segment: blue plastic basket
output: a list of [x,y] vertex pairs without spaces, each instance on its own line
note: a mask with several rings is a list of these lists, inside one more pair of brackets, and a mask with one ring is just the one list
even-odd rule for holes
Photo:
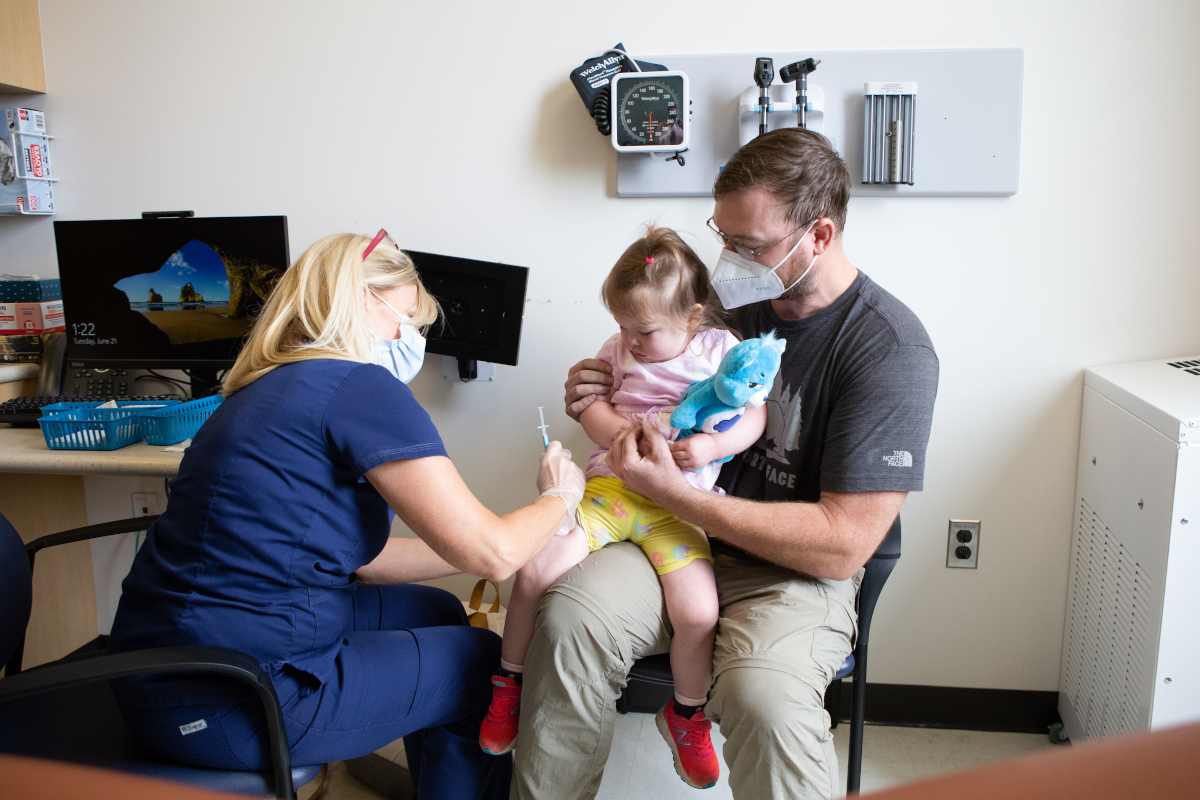
[[202,425],[222,402],[223,398],[218,395],[178,404],[165,408],[138,413],[137,417],[145,433],[147,443],[153,445],[172,445],[193,437]]
[[[104,404],[103,401],[92,401],[88,402],[64,402],[43,406],[42,411],[44,417],[70,410],[85,409],[92,409]],[[170,405],[180,404],[180,400],[169,399],[165,400],[117,401],[117,410],[131,409],[135,412],[142,408],[155,408]]]
[[98,408],[102,403],[60,403],[43,407],[43,416],[38,420],[48,448],[59,450],[114,450],[142,440],[143,433],[136,414],[138,410],[149,406],[176,405],[178,401],[122,401],[114,408]]

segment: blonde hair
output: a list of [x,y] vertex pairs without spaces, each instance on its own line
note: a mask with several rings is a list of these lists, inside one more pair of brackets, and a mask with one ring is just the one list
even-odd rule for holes
[[626,249],[602,284],[601,299],[611,314],[626,314],[637,317],[662,317],[695,333],[714,328],[728,328],[726,316],[712,288],[706,267],[689,245],[673,229],[647,225],[644,235]]
[[410,257],[384,240],[364,260],[361,256],[372,239],[358,234],[333,234],[314,242],[282,276],[269,298],[222,387],[222,395],[228,397],[280,366],[309,359],[337,359],[368,362],[374,335],[367,324],[364,288],[379,291],[407,285],[416,285],[418,300],[412,323],[423,328],[434,322],[440,312],[436,301],[424,287]]

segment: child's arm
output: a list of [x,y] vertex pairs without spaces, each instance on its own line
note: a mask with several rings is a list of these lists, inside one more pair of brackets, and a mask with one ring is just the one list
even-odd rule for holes
[[617,435],[634,423],[619,415],[609,401],[597,399],[583,411],[579,418],[580,422],[591,440],[598,446],[604,448],[609,448]]
[[677,464],[683,471],[694,471],[702,468],[712,461],[741,453],[759,440],[766,428],[767,410],[765,404],[756,408],[747,408],[742,417],[728,430],[716,434],[697,433],[669,445]]

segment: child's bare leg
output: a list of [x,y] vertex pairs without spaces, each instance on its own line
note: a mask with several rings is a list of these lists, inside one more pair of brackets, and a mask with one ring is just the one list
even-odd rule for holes
[[529,562],[517,571],[505,621],[501,655],[503,661],[511,665],[522,666],[534,632],[534,614],[537,604],[551,585],[566,572],[579,563],[589,554],[587,536],[578,524],[567,536],[556,536]]
[[683,705],[693,706],[702,705],[708,693],[712,679],[714,636],[719,613],[719,606],[712,563],[702,559],[696,559],[680,569],[660,576],[668,612],[674,631],[670,654],[672,671],[677,697]]

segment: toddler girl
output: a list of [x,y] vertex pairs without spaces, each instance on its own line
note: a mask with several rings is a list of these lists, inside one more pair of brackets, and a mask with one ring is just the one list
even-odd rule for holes
[[[674,632],[670,655],[676,698],[657,713],[658,728],[671,747],[677,772],[690,785],[704,789],[716,782],[719,769],[703,709],[712,677],[713,644],[718,608],[711,553],[705,533],[624,486],[607,467],[604,458],[615,437],[631,425],[646,421],[673,439],[668,419],[689,384],[714,374],[725,353],[739,340],[721,325],[704,264],[673,230],[652,227],[623,253],[602,286],[602,299],[620,327],[596,357],[613,365],[614,391],[611,401],[596,401],[584,411],[579,420],[598,448],[589,459],[587,488],[572,531],[552,540],[534,559],[517,572],[505,625],[500,675],[493,677],[493,701],[480,732],[480,746],[494,755],[511,751],[517,734],[523,662],[533,635],[535,606],[552,583],[589,554],[610,543],[629,540],[641,547],[659,575]],[[766,420],[765,406],[749,410],[729,431],[713,434],[695,434],[671,445],[675,460],[692,486],[712,492],[721,466],[713,461],[742,451],[762,435]]]

